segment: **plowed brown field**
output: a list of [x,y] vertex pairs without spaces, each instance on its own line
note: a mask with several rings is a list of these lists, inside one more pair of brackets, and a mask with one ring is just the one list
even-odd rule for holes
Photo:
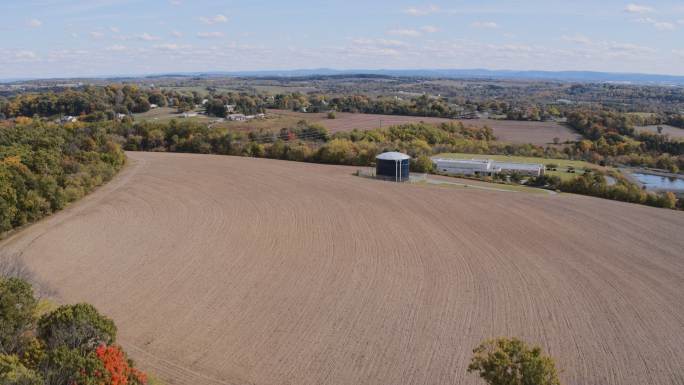
[[[465,126],[481,127],[486,126],[491,128],[498,141],[522,144],[529,143],[542,146],[553,144],[554,138],[558,138],[561,143],[580,140],[582,137],[566,126],[556,122],[515,121],[487,119],[459,120],[452,120],[444,118],[353,113],[338,112],[335,119],[328,119],[326,113],[304,113],[282,110],[270,110],[269,115],[280,117],[266,123],[254,122],[233,122],[225,124],[241,127],[247,131],[252,127],[258,127],[269,124],[276,128],[287,126],[286,122],[291,124],[295,121],[302,119],[322,124],[332,132],[349,131],[355,129],[368,130],[402,124],[423,122],[434,124],[445,122],[461,121]],[[292,123],[287,119],[293,119]]]
[[684,384],[684,213],[566,194],[556,196],[380,182],[352,176],[349,168],[257,159],[185,154],[130,153],[131,163],[115,180],[68,209],[26,229],[0,243],[2,254],[19,254],[40,279],[58,291],[61,301],[90,301],[117,321],[123,345],[143,367],[157,372],[171,384],[192,385],[227,384],[482,384],[474,375],[465,374],[472,348],[486,337],[518,336],[541,345],[557,359],[565,385]]

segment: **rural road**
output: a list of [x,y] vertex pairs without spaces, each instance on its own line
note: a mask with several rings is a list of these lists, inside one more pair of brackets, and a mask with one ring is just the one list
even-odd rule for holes
[[350,168],[270,160],[189,154],[129,153],[130,165],[113,181],[68,209],[23,230],[0,243],[0,255],[20,255],[39,279],[57,291],[60,302],[89,301],[117,321],[122,344],[144,368],[157,373],[171,385],[430,384],[483,384],[481,380],[465,372],[474,346],[488,337],[516,336],[543,346],[557,361],[564,385],[684,385],[684,213],[567,194],[554,196],[390,183],[354,177]]

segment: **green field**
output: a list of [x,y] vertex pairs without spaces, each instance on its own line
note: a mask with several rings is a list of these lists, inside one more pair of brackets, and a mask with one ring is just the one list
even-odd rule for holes
[[[491,159],[495,161],[522,163],[540,163],[545,165],[554,164],[558,166],[557,171],[546,171],[547,175],[555,175],[565,180],[574,178],[574,177],[583,173],[585,168],[590,168],[604,171],[608,168],[603,167],[583,161],[556,159],[552,159],[532,157],[517,156],[497,155],[476,154],[456,153],[441,153],[434,157],[461,159]],[[573,167],[576,172],[568,172],[568,167]]]

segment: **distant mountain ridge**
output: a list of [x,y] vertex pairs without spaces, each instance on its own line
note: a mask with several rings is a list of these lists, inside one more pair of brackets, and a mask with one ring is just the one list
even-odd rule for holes
[[317,76],[358,75],[362,74],[407,77],[446,78],[477,79],[543,80],[555,81],[589,82],[610,82],[623,83],[684,85],[684,76],[634,73],[616,73],[589,71],[542,71],[528,70],[524,71],[506,70],[471,69],[417,69],[395,70],[388,69],[368,70],[363,69],[353,70],[340,70],[324,68],[318,69],[279,70],[263,71],[241,71],[206,73],[210,75],[265,77],[294,77]]
[[[172,72],[142,75],[119,75],[90,77],[90,79],[124,79],[174,77],[217,77],[221,76],[238,77],[278,77],[289,78],[323,76],[359,76],[364,75],[373,76],[436,78],[471,79],[520,80],[555,81],[587,83],[621,83],[684,86],[684,76],[634,73],[617,73],[590,71],[548,71],[526,70],[522,71],[512,70],[466,69],[354,69],[344,70],[324,68],[316,69],[234,71],[178,72]],[[0,82],[11,82],[37,80],[39,79],[25,79],[0,79]],[[62,79],[89,79],[86,77],[74,77]]]

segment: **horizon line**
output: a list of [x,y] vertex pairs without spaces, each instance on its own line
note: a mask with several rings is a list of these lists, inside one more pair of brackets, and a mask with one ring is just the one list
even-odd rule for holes
[[311,76],[321,75],[326,76],[335,76],[330,74],[316,73],[316,71],[338,72],[343,75],[382,75],[377,72],[434,72],[434,73],[451,71],[456,72],[483,72],[496,74],[517,73],[522,74],[533,73],[553,75],[572,74],[587,74],[609,76],[639,76],[659,78],[670,78],[684,81],[684,75],[640,72],[614,72],[591,70],[550,70],[528,69],[519,70],[511,69],[467,68],[399,68],[395,69],[389,68],[356,68],[346,69],[323,67],[310,68],[270,69],[240,70],[226,70],[186,71],[169,71],[142,73],[83,75],[39,76],[21,76],[9,78],[0,78],[0,83],[9,83],[25,81],[50,80],[92,79],[103,80],[122,78],[139,78],[173,76],[209,75],[213,74],[231,76],[240,76],[240,74],[268,74],[281,73],[312,72],[307,75],[280,76],[284,77]]

